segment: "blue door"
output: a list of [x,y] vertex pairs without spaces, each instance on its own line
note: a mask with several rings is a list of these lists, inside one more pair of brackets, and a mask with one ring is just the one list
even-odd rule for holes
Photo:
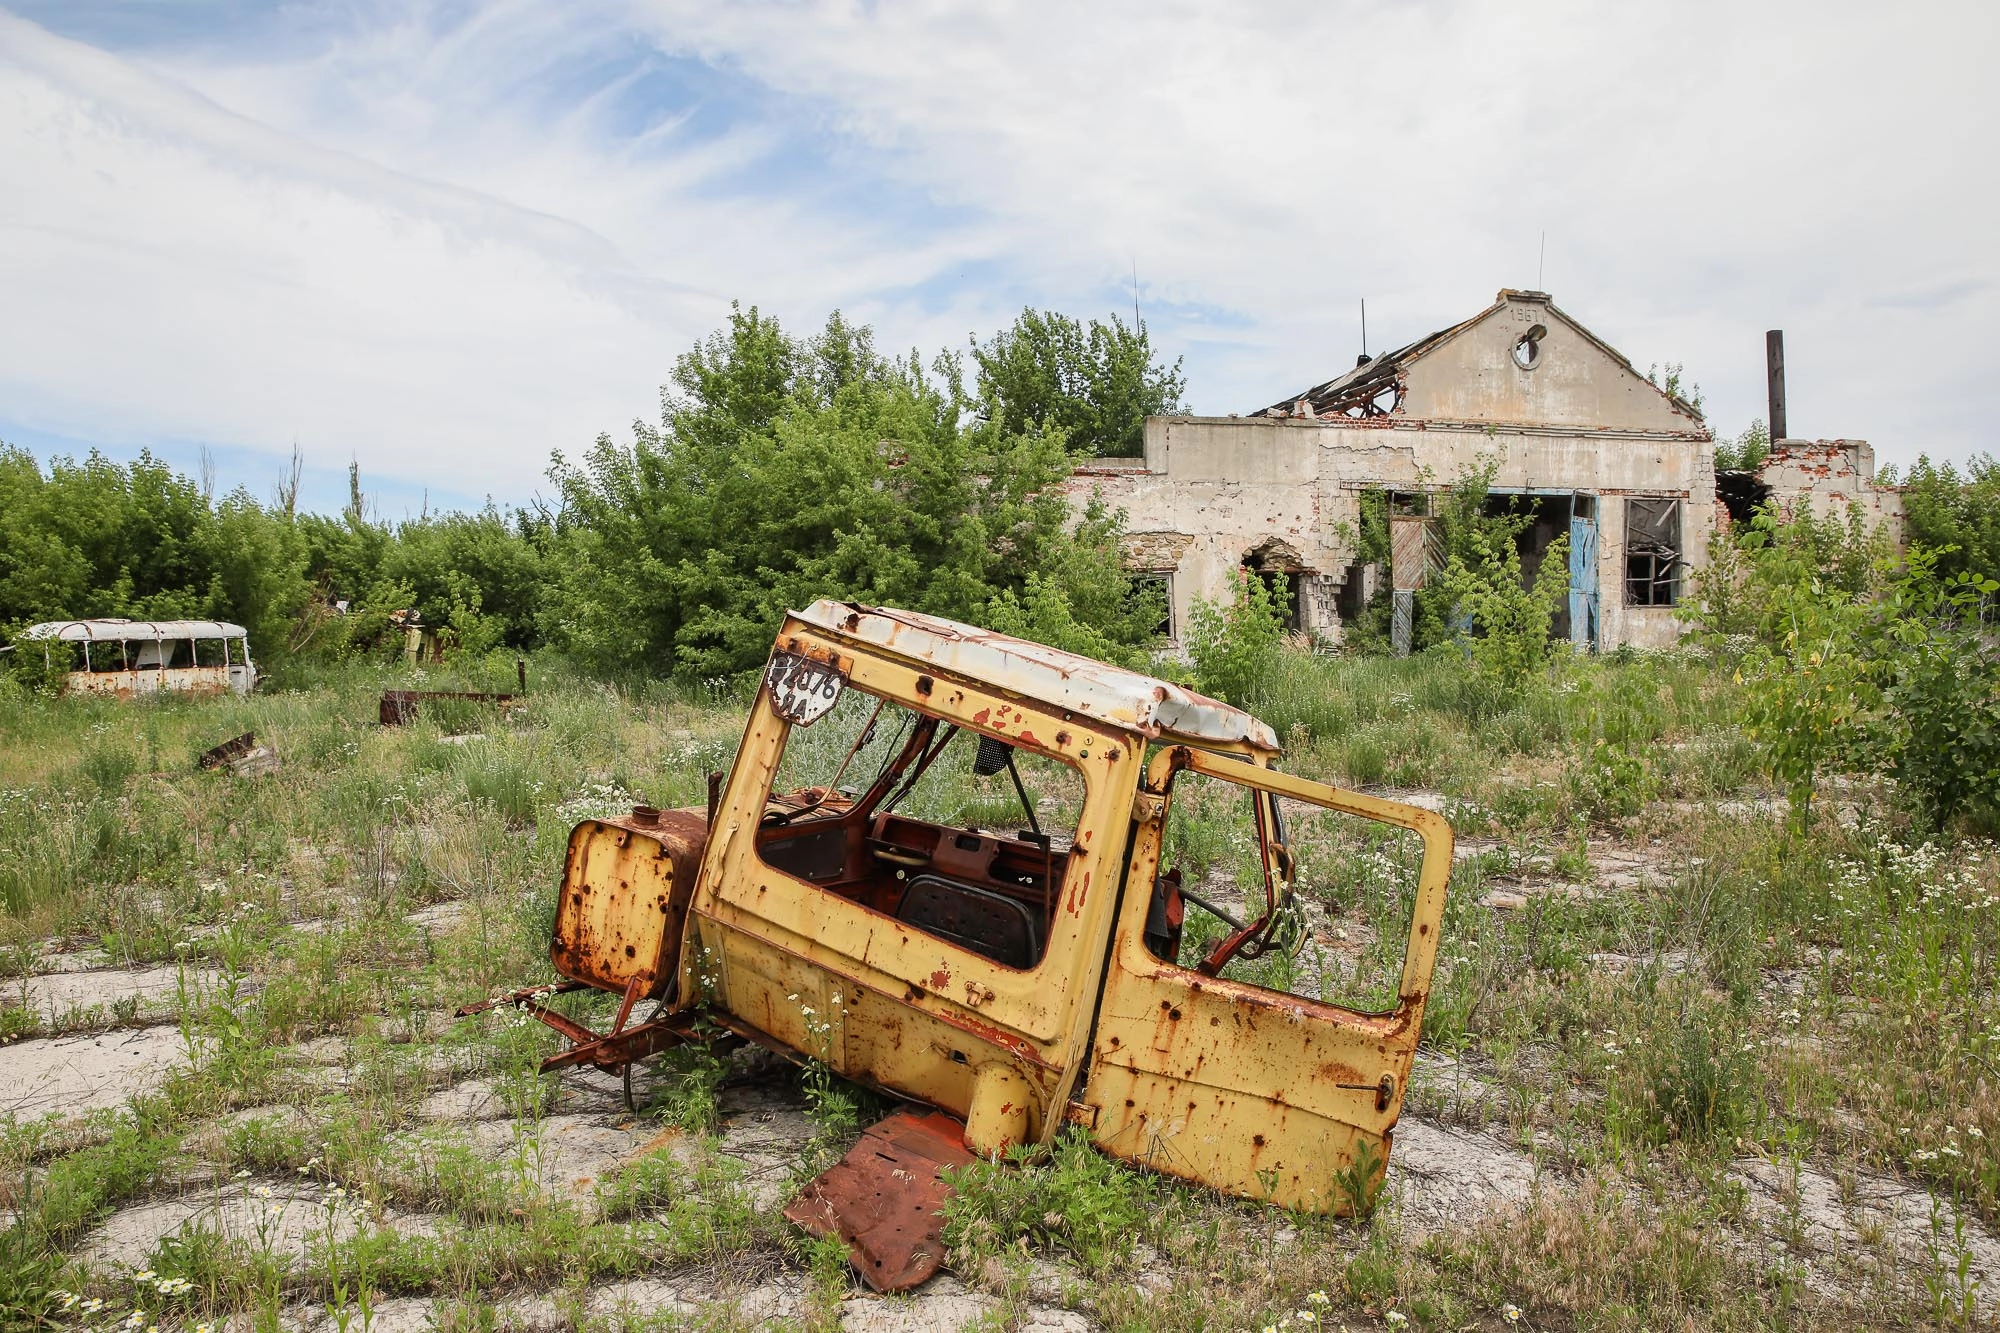
[[1595,651],[1599,643],[1599,606],[1597,528],[1594,518],[1573,514],[1570,522],[1569,577],[1569,611],[1571,642],[1580,651]]

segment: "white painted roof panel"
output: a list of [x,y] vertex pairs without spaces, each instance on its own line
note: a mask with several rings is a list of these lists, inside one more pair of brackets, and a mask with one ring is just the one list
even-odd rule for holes
[[141,639],[154,640],[245,638],[247,631],[241,626],[229,623],[201,620],[141,621],[113,618],[94,619],[39,623],[23,631],[20,636],[23,640],[55,640],[75,642],[107,642]]
[[1007,635],[920,613],[822,599],[792,616],[817,630],[879,647],[975,680],[991,683],[1052,706],[1113,723],[1155,739],[1182,740],[1199,745],[1244,743],[1275,755],[1281,749],[1271,728],[1246,712],[1173,683]]

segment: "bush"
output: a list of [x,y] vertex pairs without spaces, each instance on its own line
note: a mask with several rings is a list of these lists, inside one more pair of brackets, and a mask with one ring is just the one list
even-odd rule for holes
[[2000,650],[1989,634],[1993,599],[2000,586],[1994,579],[1965,570],[1941,579],[1935,572],[1939,553],[1913,548],[1906,572],[1891,584],[1875,634],[1882,696],[1889,714],[1880,727],[1890,770],[1922,817],[1939,830],[1963,812],[1989,822],[2000,815]]
[[1988,454],[1973,457],[1962,477],[1951,463],[1935,464],[1922,455],[1903,484],[1906,536],[1911,546],[1921,546],[1940,552],[1939,572],[1946,576],[1966,572],[2000,578],[2000,460]]
[[1240,568],[1233,576],[1232,601],[1221,607],[1198,598],[1192,610],[1188,644],[1200,689],[1226,702],[1247,706],[1278,667],[1283,642],[1285,581],[1281,574],[1274,586]]
[[1654,996],[1654,1013],[1641,1022],[1639,1033],[1621,1055],[1610,1082],[1613,1124],[1647,1141],[1715,1142],[1730,1139],[1747,1128],[1757,1109],[1759,1059],[1744,1038],[1743,1029],[1722,1006],[1696,995],[1692,983],[1677,981]]
[[874,350],[871,332],[834,317],[811,339],[794,339],[753,307],[676,363],[661,426],[640,425],[629,448],[602,437],[579,466],[559,461],[553,474],[564,504],[553,568],[557,590],[545,601],[544,630],[558,646],[597,668],[672,670],[697,680],[743,672],[762,663],[784,612],[823,596],[886,604],[974,621],[992,609],[1012,627],[1067,634],[1084,629],[1117,642],[1126,632],[1113,520],[1087,520],[1079,532],[1060,485],[1074,463],[1062,428],[1043,417],[1017,426],[1003,414],[984,418],[962,389],[957,359],[886,358]]
[[0,677],[25,694],[51,698],[60,693],[79,656],[75,645],[67,642],[39,642],[19,639],[18,635],[30,622],[24,621],[0,636],[13,644],[12,650],[0,655]]
[[[1746,686],[1745,730],[1762,748],[1766,770],[1788,790],[1796,825],[1805,826],[1820,774],[1835,766],[1889,771],[1919,816],[1937,830],[1964,814],[1978,822],[2000,819],[2000,651],[1991,640],[1991,618],[2000,580],[1965,569],[1945,572],[1953,552],[1913,545],[1901,566],[1882,553],[1882,538],[1863,529],[1856,511],[1845,528],[1807,513],[1789,523],[1764,513],[1723,552],[1734,562],[1705,588],[1701,614],[1712,642],[1742,655],[1740,678]],[[1877,558],[1857,571],[1856,560],[1872,551]]]

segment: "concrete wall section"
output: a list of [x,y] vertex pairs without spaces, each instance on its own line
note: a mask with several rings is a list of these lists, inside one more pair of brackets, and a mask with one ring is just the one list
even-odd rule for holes
[[1771,498],[1779,512],[1790,517],[1807,507],[1820,516],[1845,518],[1851,506],[1858,504],[1869,528],[1887,527],[1891,540],[1900,547],[1903,533],[1903,505],[1901,491],[1876,485],[1873,447],[1861,440],[1776,441],[1771,453],[1755,472],[1758,480],[1770,488]]
[[1132,566],[1171,574],[1175,627],[1185,628],[1195,599],[1227,600],[1232,574],[1255,552],[1276,545],[1303,570],[1305,628],[1338,639],[1337,595],[1355,556],[1362,490],[1373,488],[1410,492],[1442,489],[1492,460],[1497,490],[1595,495],[1600,528],[1598,576],[1602,645],[1665,646],[1683,629],[1673,607],[1625,607],[1624,496],[1667,496],[1682,499],[1682,542],[1691,575],[1703,563],[1716,509],[1710,440],[1693,432],[1670,436],[1493,426],[1484,429],[1417,422],[1378,424],[1259,418],[1150,418],[1143,467],[1121,464],[1079,470],[1068,485],[1075,504],[1094,494],[1125,514]]

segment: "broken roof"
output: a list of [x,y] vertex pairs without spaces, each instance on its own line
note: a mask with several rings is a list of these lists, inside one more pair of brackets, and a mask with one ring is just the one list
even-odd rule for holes
[[792,616],[818,630],[887,650],[978,681],[989,682],[1045,704],[1111,723],[1155,739],[1186,741],[1195,745],[1244,744],[1275,755],[1280,749],[1272,728],[1244,711],[1172,683],[1039,644],[941,618],[905,611],[823,599]]
[[40,623],[25,629],[19,637],[25,640],[56,640],[72,642],[104,642],[142,639],[165,640],[223,638],[244,638],[247,633],[244,627],[230,623],[201,620],[141,621],[118,618],[100,618]]
[[[1643,379],[1625,356],[1554,305],[1545,292],[1501,289],[1492,304],[1466,320],[1364,361],[1342,375],[1261,409],[1255,416],[1295,417],[1302,401],[1311,417],[1384,418],[1402,407],[1405,368],[1504,308],[1512,301],[1541,305],[1629,372]],[[1676,407],[1699,422],[1699,415],[1687,401],[1661,391]]]

